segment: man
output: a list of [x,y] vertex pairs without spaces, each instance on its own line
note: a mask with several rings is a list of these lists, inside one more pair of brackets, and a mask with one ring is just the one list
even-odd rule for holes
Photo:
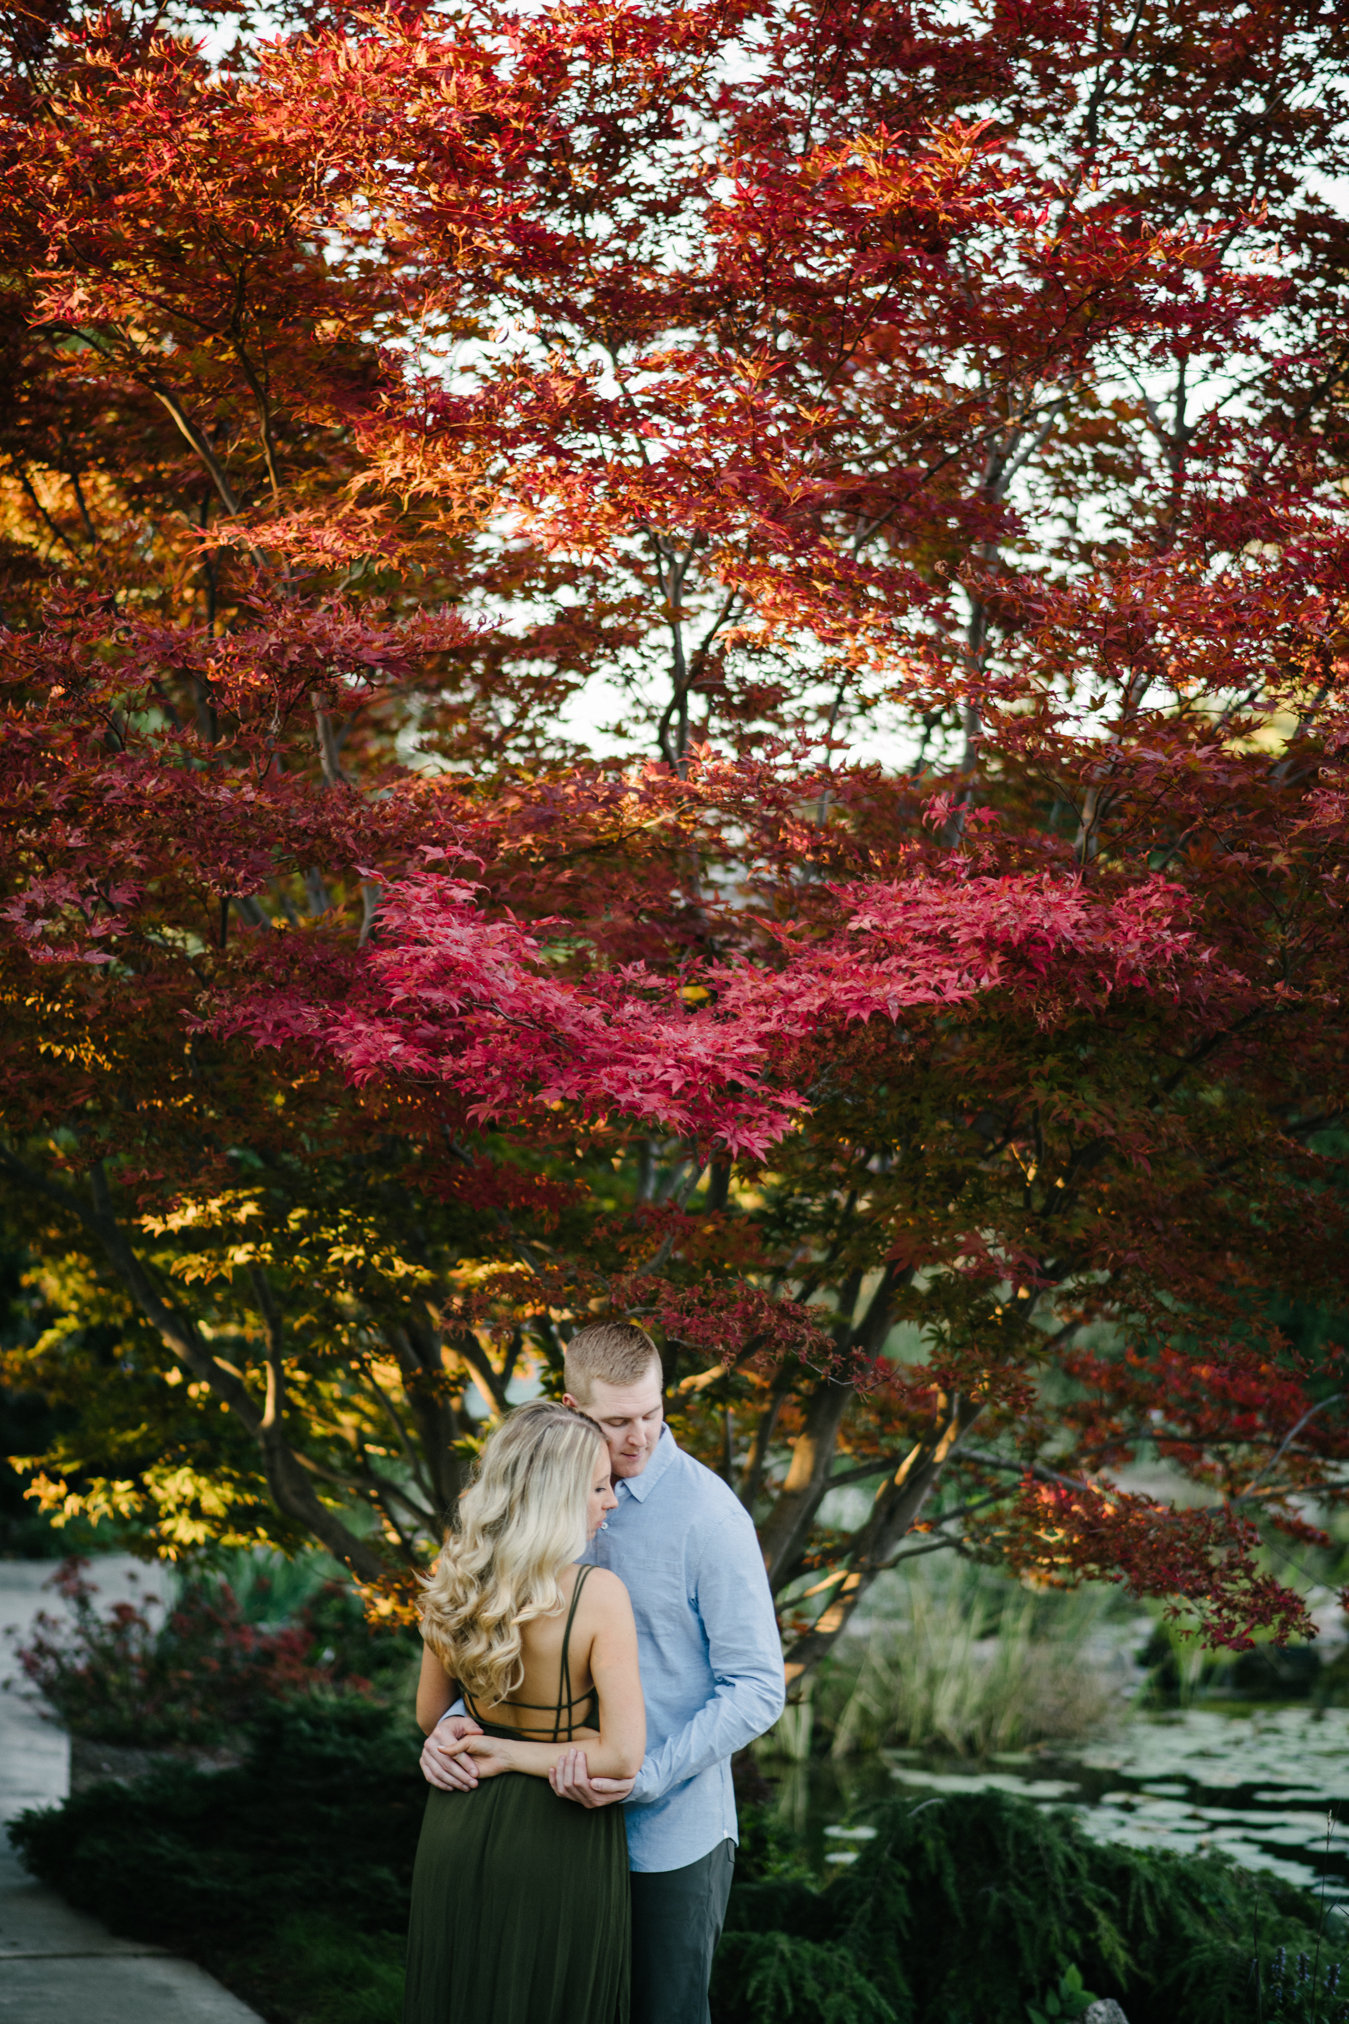
[[[564,1400],[597,1421],[606,1436],[618,1504],[592,1545],[590,1559],[617,1572],[628,1588],[636,1618],[648,1733],[648,1752],[635,1781],[589,1779],[582,1749],[568,1754],[551,1776],[555,1792],[584,1806],[624,1802],[632,1886],[633,2024],[711,2024],[707,1987],[731,1884],[737,1829],[730,1765],[733,1754],[774,1723],[784,1704],[784,1672],[773,1606],[752,1521],[726,1483],[679,1449],[664,1422],[661,1365],[653,1340],[637,1325],[611,1322],[580,1330],[566,1349]],[[447,1727],[458,1737],[477,1725],[452,1710],[427,1739],[421,1762],[428,1781],[447,1790],[477,1782],[469,1760],[448,1755],[437,1739]]]

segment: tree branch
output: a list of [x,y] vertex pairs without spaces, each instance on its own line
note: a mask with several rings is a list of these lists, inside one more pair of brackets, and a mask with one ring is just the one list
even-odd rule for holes
[[11,1149],[0,1144],[0,1167],[75,1219],[95,1239],[119,1280],[168,1350],[233,1413],[260,1446],[269,1487],[279,1512],[299,1523],[365,1582],[383,1583],[389,1571],[384,1559],[321,1502],[283,1436],[284,1386],[279,1319],[268,1289],[263,1315],[267,1336],[267,1399],[260,1410],[240,1376],[215,1356],[193,1321],[162,1296],[115,1215],[103,1164],[90,1169],[88,1199],[23,1161]]

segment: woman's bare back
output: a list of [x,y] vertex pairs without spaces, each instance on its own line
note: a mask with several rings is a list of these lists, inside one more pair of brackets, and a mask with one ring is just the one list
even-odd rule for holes
[[563,1607],[549,1616],[532,1618],[521,1629],[522,1682],[506,1700],[491,1704],[472,1704],[476,1718],[534,1740],[594,1741],[598,1736],[596,1699],[590,1665],[596,1612],[587,1606],[586,1590],[603,1570],[571,1566],[559,1578]]

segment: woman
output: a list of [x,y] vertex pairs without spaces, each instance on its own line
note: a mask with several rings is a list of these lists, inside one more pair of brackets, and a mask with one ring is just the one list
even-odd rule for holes
[[463,1739],[481,1780],[472,1792],[430,1791],[414,1872],[404,2024],[627,2024],[630,1896],[622,1808],[588,1809],[554,1795],[547,1774],[569,1749],[583,1746],[591,1773],[621,1778],[636,1774],[645,1748],[645,1724],[632,1609],[623,1583],[607,1570],[573,1564],[616,1501],[605,1440],[593,1421],[565,1406],[537,1400],[516,1410],[489,1439],[424,1597],[417,1717],[428,1733],[459,1694],[484,1733]]

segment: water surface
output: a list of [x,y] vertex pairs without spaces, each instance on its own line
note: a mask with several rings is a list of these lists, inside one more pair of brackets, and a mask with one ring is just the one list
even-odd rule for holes
[[949,1791],[1004,1790],[1047,1805],[1072,1806],[1093,1838],[1125,1846],[1186,1851],[1222,1850],[1242,1865],[1310,1886],[1324,1873],[1336,1881],[1349,1880],[1349,1709],[1240,1705],[1134,1717],[1099,1742],[1059,1751],[1042,1748],[979,1761],[941,1758],[919,1751],[889,1750],[864,1757],[775,1767],[778,1806],[821,1871],[852,1860],[870,1832],[866,1815],[881,1800],[911,1790],[915,1803]]

